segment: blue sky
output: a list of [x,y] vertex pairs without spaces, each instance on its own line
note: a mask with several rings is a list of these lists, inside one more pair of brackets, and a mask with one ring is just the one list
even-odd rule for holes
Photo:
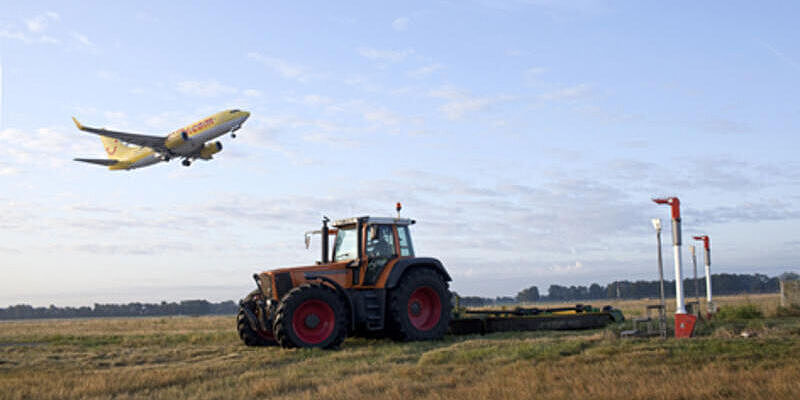
[[[309,264],[319,252],[303,248],[302,232],[318,227],[320,216],[391,215],[395,201],[403,201],[405,215],[419,220],[413,229],[417,254],[440,257],[454,277],[452,288],[465,295],[512,295],[531,285],[604,283],[616,279],[654,279],[656,274],[651,217],[668,218],[668,210],[650,203],[652,195],[678,195],[683,202],[684,236],[707,232],[712,238],[714,271],[775,274],[797,269],[800,169],[796,156],[800,123],[800,47],[796,25],[797,2],[606,2],[586,1],[365,2],[251,3],[171,2],[84,2],[68,6],[59,2],[3,2],[0,17],[0,57],[3,74],[0,142],[0,304],[81,305],[102,302],[179,300],[188,298],[235,299],[251,289],[251,273],[277,266]],[[160,135],[225,108],[243,108],[253,113],[236,139],[223,138],[225,149],[211,162],[196,162],[190,169],[173,162],[127,173],[71,162],[72,157],[103,157],[99,139],[75,130],[70,115],[89,125]],[[692,270],[684,245],[684,274]]]

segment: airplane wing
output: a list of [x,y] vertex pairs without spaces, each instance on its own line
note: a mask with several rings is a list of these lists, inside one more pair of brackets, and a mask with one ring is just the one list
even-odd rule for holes
[[139,146],[151,148],[160,153],[165,153],[169,152],[165,145],[165,137],[159,136],[144,135],[138,134],[114,131],[103,129],[84,126],[78,122],[76,118],[72,117],[73,120],[79,130],[117,139],[124,142]]
[[109,166],[114,165],[118,163],[118,160],[106,159],[93,159],[75,158],[74,161],[78,161],[90,163],[105,166]]

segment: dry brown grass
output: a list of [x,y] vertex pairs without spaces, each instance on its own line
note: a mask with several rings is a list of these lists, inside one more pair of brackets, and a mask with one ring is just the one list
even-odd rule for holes
[[[691,398],[722,399],[733,398],[800,399],[800,318],[786,318],[708,326],[709,336],[686,340],[618,340],[603,330],[576,332],[531,332],[445,338],[442,342],[396,343],[386,340],[348,339],[340,351],[298,350],[244,347],[236,336],[232,317],[160,318],[35,321],[0,323],[0,399],[132,398],[177,399],[191,398],[214,399],[249,398],[304,399],[464,399],[543,399],[588,398],[598,399]],[[749,302],[763,306],[767,316],[774,314],[772,298],[755,297],[720,299],[723,306]],[[735,333],[743,327],[756,331],[756,337],[744,338]],[[643,308],[644,302],[626,302],[619,305],[624,309]]]

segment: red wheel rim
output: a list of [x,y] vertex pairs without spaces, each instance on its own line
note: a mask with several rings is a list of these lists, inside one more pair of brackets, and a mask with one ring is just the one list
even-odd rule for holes
[[408,303],[408,316],[412,325],[419,330],[426,331],[432,329],[439,321],[441,317],[441,312],[442,308],[440,299],[436,291],[429,287],[420,287],[410,295]]
[[298,338],[306,343],[313,344],[317,344],[322,342],[330,336],[334,329],[335,325],[335,315],[333,309],[324,301],[314,299],[305,301],[294,311],[292,321],[293,330]]

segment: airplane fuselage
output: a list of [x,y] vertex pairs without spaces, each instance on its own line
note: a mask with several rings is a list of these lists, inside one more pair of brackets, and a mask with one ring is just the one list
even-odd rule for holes
[[166,136],[164,150],[158,151],[149,147],[127,147],[124,156],[117,157],[113,156],[117,150],[117,146],[126,146],[115,139],[114,144],[106,145],[106,151],[117,163],[108,167],[112,170],[129,170],[149,166],[164,161],[168,161],[173,158],[184,158],[185,166],[191,159],[211,159],[210,155],[221,150],[221,143],[212,144],[218,147],[216,151],[212,151],[209,155],[205,155],[203,151],[208,142],[227,133],[238,130],[249,116],[248,112],[237,110],[227,110],[215,114],[173,132]]

